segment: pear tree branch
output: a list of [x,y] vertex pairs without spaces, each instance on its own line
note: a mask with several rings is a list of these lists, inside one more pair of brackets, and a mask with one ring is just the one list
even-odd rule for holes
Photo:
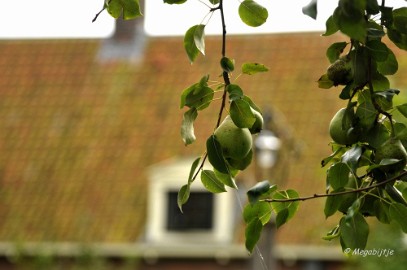
[[407,175],[407,171],[403,171],[403,172],[396,176],[390,178],[384,181],[365,187],[352,190],[345,191],[332,193],[320,194],[315,194],[308,196],[295,198],[279,199],[264,199],[259,201],[270,202],[268,203],[275,202],[288,202],[301,201],[305,201],[313,199],[320,198],[336,196],[347,194],[363,192],[363,191],[367,191],[374,188],[379,187],[399,179],[402,177]]

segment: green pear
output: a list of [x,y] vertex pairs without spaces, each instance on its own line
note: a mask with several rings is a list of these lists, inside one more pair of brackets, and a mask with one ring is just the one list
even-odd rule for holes
[[345,145],[350,145],[354,143],[358,140],[359,136],[358,132],[357,131],[354,127],[352,127],[351,119],[347,119],[350,121],[344,121],[344,117],[346,117],[346,108],[341,108],[334,116],[331,121],[329,127],[329,132],[332,139],[337,143]]
[[394,160],[398,160],[397,162],[385,165],[380,167],[381,171],[393,173],[398,172],[404,169],[407,163],[407,154],[406,150],[400,140],[394,138],[390,138],[377,149],[375,156],[375,162],[378,164],[385,163],[385,159],[389,161]]
[[244,159],[252,148],[252,137],[250,132],[248,128],[240,128],[236,126],[230,116],[228,115],[214,132],[216,138],[222,148],[223,154],[225,158],[229,158],[237,160]]
[[242,159],[236,159],[228,158],[226,159],[228,163],[231,167],[239,170],[243,170],[247,168],[251,163],[253,155],[253,153],[252,148],[247,155]]
[[329,66],[327,70],[327,77],[332,81],[335,86],[340,85],[345,85],[349,83],[353,78],[353,74],[351,66],[351,62],[344,57],[341,57],[343,58],[338,59]]

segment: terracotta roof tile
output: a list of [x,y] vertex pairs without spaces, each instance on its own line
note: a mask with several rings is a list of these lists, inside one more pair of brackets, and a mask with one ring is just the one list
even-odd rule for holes
[[[218,62],[213,55],[219,55],[220,41],[219,37],[207,37],[207,57],[200,57],[191,67],[184,52],[181,38],[149,38],[145,56],[138,65],[119,61],[98,62],[97,57],[101,42],[96,40],[0,41],[0,201],[0,241],[63,241],[132,242],[138,239],[144,228],[146,200],[146,167],[162,160],[176,156],[200,155],[206,138],[213,128],[218,109],[204,111],[198,118],[196,132],[198,142],[185,148],[178,133],[183,113],[179,108],[179,97],[182,90],[196,82],[210,70],[210,80],[218,80],[219,71]],[[241,76],[237,81],[260,107],[271,106],[283,115],[295,138],[303,147],[303,154],[290,168],[285,186],[295,188],[304,196],[319,190],[323,192],[325,177],[319,162],[329,152],[327,126],[332,116],[343,103],[337,99],[338,91],[317,89],[316,81],[328,65],[323,52],[334,38],[318,38],[318,34],[304,34],[233,36],[228,42],[228,54],[239,61],[238,65],[245,61],[260,61],[270,67],[270,72],[250,77]],[[286,243],[321,243],[319,239],[334,221],[325,221],[322,212],[323,200],[303,203],[298,214],[293,221],[279,231],[279,241]],[[407,86],[405,78],[399,76],[393,80],[400,86]],[[400,61],[400,68],[407,69],[406,57]],[[303,230],[297,230],[298,223],[304,224]],[[251,170],[241,176],[251,177]]]

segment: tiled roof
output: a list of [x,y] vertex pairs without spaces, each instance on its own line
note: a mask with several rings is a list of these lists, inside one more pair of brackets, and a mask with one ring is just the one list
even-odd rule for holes
[[[0,241],[121,242],[135,242],[144,230],[146,203],[147,166],[175,156],[200,155],[204,149],[203,143],[212,130],[217,112],[215,109],[202,112],[196,124],[197,143],[187,147],[183,145],[179,132],[183,111],[179,109],[179,97],[182,90],[197,81],[209,71],[211,80],[217,80],[220,71],[218,61],[220,46],[220,37],[206,37],[207,57],[200,57],[191,67],[183,50],[182,38],[149,38],[144,58],[138,64],[121,61],[98,62],[98,51],[104,42],[98,40],[0,41]],[[324,56],[326,47],[338,37],[324,38],[314,33],[230,37],[227,46],[228,55],[238,61],[238,65],[245,61],[259,61],[271,68],[268,73],[239,78],[238,82],[250,97],[261,107],[271,106],[285,116],[286,122],[291,128],[294,139],[303,146],[300,158],[292,160],[285,186],[296,189],[303,195],[324,191],[325,177],[319,161],[329,153],[327,126],[331,117],[344,103],[337,98],[339,89],[324,90],[317,88],[316,81],[329,63]],[[323,213],[323,200],[302,203],[297,217],[278,232],[281,243],[308,243],[312,241],[322,244],[321,236],[336,220],[326,222]],[[394,81],[407,87],[407,82],[399,75]],[[406,73],[407,65],[405,56],[400,63]]]

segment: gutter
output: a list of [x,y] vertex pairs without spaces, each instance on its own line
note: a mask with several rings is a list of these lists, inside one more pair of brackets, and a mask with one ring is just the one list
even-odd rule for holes
[[[130,257],[141,258],[149,262],[153,263],[162,258],[213,258],[217,260],[250,259],[251,257],[242,244],[179,244],[171,245],[167,244],[133,243],[92,243],[60,242],[30,242],[24,243],[0,242],[0,256],[10,258],[23,255],[26,256],[50,256],[66,258],[82,256],[86,254],[92,255],[98,257],[125,259]],[[342,252],[339,246],[330,247],[324,246],[292,245],[278,245],[274,248],[276,259],[286,261],[312,260],[325,261],[343,261],[347,258]]]

